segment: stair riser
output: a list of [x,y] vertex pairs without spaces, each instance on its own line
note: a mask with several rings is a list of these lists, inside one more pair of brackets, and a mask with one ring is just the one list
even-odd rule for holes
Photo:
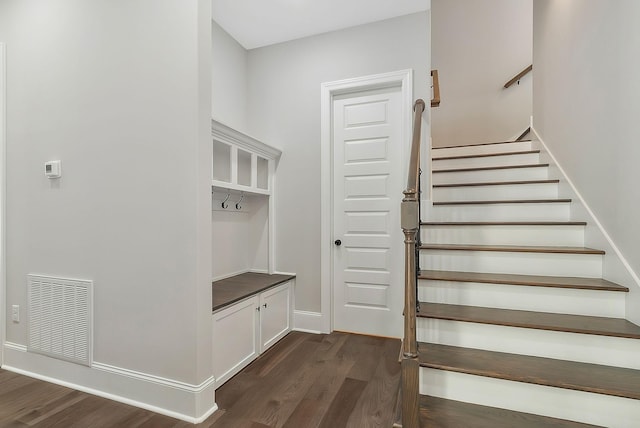
[[477,186],[433,188],[433,201],[470,201],[493,200],[511,200],[534,199],[553,199],[558,198],[558,183],[546,183],[544,184],[498,185],[486,186]]
[[570,203],[533,203],[501,204],[471,205],[436,205],[428,208],[426,214],[422,217],[432,221],[445,221],[449,222],[460,221],[568,221],[570,214]]
[[421,231],[422,243],[445,244],[466,244],[489,245],[550,246],[554,245],[584,247],[584,226],[422,226]]
[[422,250],[420,256],[420,265],[422,270],[441,270],[475,272],[533,275],[588,277],[602,277],[602,255],[580,254],[530,253],[476,251]]
[[433,168],[436,169],[462,168],[503,166],[532,164],[539,163],[539,153],[528,153],[526,154],[518,154],[499,156],[478,157],[470,158],[446,159],[433,159]]
[[500,408],[570,420],[602,426],[621,428],[635,428],[640,426],[640,401],[579,391],[502,380],[432,369],[420,368],[420,389],[422,394]]
[[640,340],[614,337],[573,333],[495,325],[425,318],[419,317],[417,321],[417,336],[419,341],[500,352],[550,358],[635,369],[640,369]]
[[548,167],[533,167],[531,168],[511,168],[507,169],[453,172],[433,172],[432,176],[433,184],[446,184],[469,183],[485,182],[508,181],[519,181],[542,180],[548,178]]
[[419,301],[424,302],[474,306],[504,309],[508,309],[595,316],[625,318],[625,293],[604,291],[541,287],[443,281],[419,280]]
[[529,141],[525,141],[521,142],[517,142],[500,144],[490,144],[461,147],[441,148],[433,148],[432,153],[433,157],[440,157],[461,156],[496,153],[506,153],[532,150],[532,143]]

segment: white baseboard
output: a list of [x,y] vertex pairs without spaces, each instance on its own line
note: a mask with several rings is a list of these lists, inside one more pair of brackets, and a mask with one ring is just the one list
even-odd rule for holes
[[3,369],[98,396],[144,409],[195,424],[202,422],[218,409],[214,399],[215,389],[215,381],[212,376],[198,385],[190,384],[96,362],[90,367],[79,365],[33,353],[26,352],[26,347],[22,345],[6,342],[4,346],[5,355]]
[[585,237],[585,246],[594,247],[605,250],[607,254],[604,259],[603,274],[604,278],[631,288],[627,301],[627,319],[640,325],[640,276],[635,272],[602,224],[596,216],[554,155],[532,124],[531,130],[540,144],[544,156],[548,156],[548,159],[552,165],[552,171],[556,173],[562,181],[566,183],[566,187],[571,194],[561,196],[570,196],[574,199],[571,210],[573,219],[579,218],[588,222]]
[[322,314],[317,312],[301,311],[296,310],[294,313],[294,326],[293,330],[298,331],[311,333],[318,334],[322,333]]

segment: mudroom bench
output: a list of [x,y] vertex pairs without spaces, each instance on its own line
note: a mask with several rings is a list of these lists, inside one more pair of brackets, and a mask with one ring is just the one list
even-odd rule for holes
[[232,277],[212,282],[213,362],[214,374],[216,381],[216,388],[220,386],[288,333],[291,329],[293,306],[292,296],[295,279],[294,275],[251,273],[244,273]]

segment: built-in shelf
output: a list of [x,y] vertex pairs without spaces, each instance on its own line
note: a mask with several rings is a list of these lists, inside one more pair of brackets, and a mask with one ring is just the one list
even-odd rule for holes
[[270,195],[273,187],[273,177],[276,162],[281,155],[281,150],[264,143],[257,139],[234,129],[215,120],[212,120],[213,153],[212,166],[212,186],[219,188],[264,195]]
[[296,275],[271,274],[253,273],[249,272],[212,282],[212,311],[215,312],[227,306],[257,294],[268,289],[294,279]]

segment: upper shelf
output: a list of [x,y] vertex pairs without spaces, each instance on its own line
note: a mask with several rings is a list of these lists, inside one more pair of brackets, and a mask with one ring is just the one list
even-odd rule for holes
[[212,164],[212,186],[220,188],[264,195],[271,195],[273,176],[276,161],[281,155],[281,150],[260,141],[255,138],[234,129],[215,120],[212,120],[213,153]]

